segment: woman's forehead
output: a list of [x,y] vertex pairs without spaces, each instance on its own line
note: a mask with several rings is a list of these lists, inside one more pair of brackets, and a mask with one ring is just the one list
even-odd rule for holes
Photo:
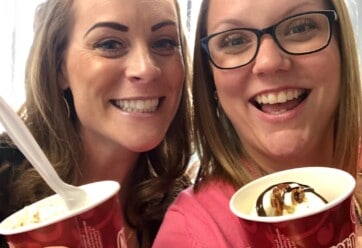
[[306,11],[323,9],[327,8],[325,2],[320,0],[297,0],[299,1],[281,0],[268,1],[260,0],[247,1],[233,0],[210,0],[207,18],[207,26],[209,31],[214,32],[220,31],[220,29],[231,28],[235,26],[239,26],[259,28],[263,28],[272,24],[288,16]]
[[174,0],[131,0],[133,1],[125,0],[85,0],[87,1],[79,0],[75,0],[73,6],[74,13],[75,29],[86,29],[98,22],[111,22],[120,23],[129,27],[132,27],[142,25],[153,25],[158,22],[167,21],[172,21],[176,23],[178,22],[177,12]]

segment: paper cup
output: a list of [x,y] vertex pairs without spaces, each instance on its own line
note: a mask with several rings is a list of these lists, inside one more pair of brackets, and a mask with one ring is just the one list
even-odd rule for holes
[[[53,195],[37,202],[13,214],[0,223],[0,234],[5,235],[9,245],[12,248],[40,248],[58,246],[58,247],[81,248],[115,247],[122,248],[127,246],[122,245],[124,239],[119,199],[119,194],[120,186],[118,182],[112,181],[102,181],[79,186],[88,192],[89,199],[86,205],[73,211],[69,211],[64,204],[63,200],[57,195]],[[39,221],[33,216],[40,213]],[[32,220],[39,223],[29,223]],[[25,223],[21,227],[19,223]]]
[[[239,189],[232,197],[230,201],[230,207],[232,212],[240,218],[240,222],[248,238],[249,244],[252,248],[267,247],[283,248],[298,247],[309,248],[331,247],[335,248],[356,247],[355,218],[352,200],[353,193],[356,183],[354,178],[346,172],[341,170],[327,167],[304,167],[279,172],[267,175],[252,182]],[[255,210],[257,198],[263,191],[272,185],[284,182],[295,182],[309,186],[326,199],[328,203],[318,208],[310,210],[304,213],[296,213],[289,215],[281,216],[261,217],[251,213]]]

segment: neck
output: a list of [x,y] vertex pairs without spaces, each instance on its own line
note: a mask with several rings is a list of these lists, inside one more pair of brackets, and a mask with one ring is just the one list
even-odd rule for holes
[[102,148],[95,146],[86,146],[84,152],[84,158],[80,165],[81,174],[80,183],[83,184],[96,181],[105,180],[112,180],[122,183],[130,172],[132,171],[137,162],[139,155],[139,153],[132,152],[123,150],[119,147],[107,148]]
[[260,157],[253,156],[253,159],[249,158],[245,158],[243,162],[249,170],[254,177],[258,177],[275,172],[288,169],[306,166],[333,166],[332,152],[326,154],[323,156],[318,156],[314,157],[305,155],[297,156],[298,155],[287,157],[278,157],[258,156]]
[[290,146],[282,147],[279,149],[275,149],[275,147],[265,147],[262,149],[256,149],[252,147],[245,147],[246,150],[249,157],[245,157],[246,160],[250,162],[253,168],[258,168],[262,173],[269,174],[277,171],[306,166],[334,166],[333,152],[334,146],[333,147],[334,141],[332,131],[326,133],[320,141],[302,142],[300,143],[292,142]]

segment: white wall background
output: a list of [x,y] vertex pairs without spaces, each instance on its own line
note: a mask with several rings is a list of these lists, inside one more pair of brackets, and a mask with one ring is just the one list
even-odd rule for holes
[[[0,0],[0,26],[1,34],[0,45],[1,49],[0,60],[0,94],[15,110],[19,108],[23,101],[25,93],[23,84],[25,65],[26,60],[33,35],[33,19],[36,7],[40,3],[45,0]],[[181,6],[182,14],[185,24],[189,29],[188,38],[190,42],[190,48],[192,53],[195,23],[201,0],[178,0]],[[360,52],[360,57],[362,60],[362,34],[358,34],[362,31],[362,0],[346,0],[349,5],[358,40]],[[0,132],[2,128],[0,123]]]
[[[362,34],[359,33],[362,31],[362,1],[360,0],[345,0],[347,1],[350,12],[351,18],[352,16],[352,21],[354,25],[355,31],[356,36],[359,47],[360,61],[362,61]],[[362,63],[360,67],[361,69],[362,67]]]
[[24,98],[24,85],[23,87],[25,62],[33,35],[33,18],[36,6],[43,0],[1,0],[0,15],[0,26],[1,34],[0,45],[1,49],[0,64],[0,95],[12,106],[16,109],[20,106]]

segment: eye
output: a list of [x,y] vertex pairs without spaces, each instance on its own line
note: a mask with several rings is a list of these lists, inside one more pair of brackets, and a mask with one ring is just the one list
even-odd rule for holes
[[302,20],[296,20],[290,23],[284,31],[285,32],[283,32],[285,36],[290,35],[294,35],[303,34],[314,30],[317,28],[317,24],[312,20],[308,19],[304,19]]
[[96,43],[94,46],[94,50],[95,48],[102,56],[107,57],[119,57],[123,55],[127,52],[128,49],[125,43],[121,41],[113,39],[107,39]]
[[245,30],[236,30],[228,32],[222,33],[214,37],[212,42],[220,52],[232,54],[243,52],[247,49],[249,48],[256,38],[254,34],[252,32]]
[[237,34],[233,34],[226,36],[222,41],[220,45],[221,45],[221,47],[225,48],[227,47],[240,46],[244,44],[246,42],[244,38]]
[[152,48],[158,53],[162,55],[169,55],[173,54],[176,50],[176,48],[179,48],[179,44],[176,40],[168,38],[165,38],[157,40],[152,44]]

